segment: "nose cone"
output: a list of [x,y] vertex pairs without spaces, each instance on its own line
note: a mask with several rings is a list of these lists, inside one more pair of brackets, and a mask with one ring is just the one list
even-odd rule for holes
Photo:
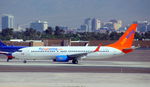
[[13,54],[12,52],[12,56],[17,59],[24,58],[24,53],[18,52],[14,52]]

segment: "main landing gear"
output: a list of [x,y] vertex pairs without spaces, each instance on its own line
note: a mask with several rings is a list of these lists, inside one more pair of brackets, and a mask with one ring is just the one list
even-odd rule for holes
[[79,59],[75,58],[73,59],[72,60],[73,65],[74,64],[78,64],[78,60]]

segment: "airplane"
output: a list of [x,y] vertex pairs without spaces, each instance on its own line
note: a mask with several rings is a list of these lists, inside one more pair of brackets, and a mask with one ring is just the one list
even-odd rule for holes
[[47,59],[52,60],[55,62],[67,62],[72,61],[72,64],[78,64],[79,59],[100,59],[109,58],[111,57],[123,55],[131,52],[135,49],[131,47],[134,40],[134,35],[136,31],[137,25],[138,24],[132,24],[126,31],[119,39],[119,40],[114,43],[104,46],[103,47],[101,43],[97,46],[41,46],[35,47],[17,46],[6,46],[4,43],[0,42],[0,54],[3,54],[7,56],[7,61],[8,61],[13,58],[20,59],[25,63],[29,60]]

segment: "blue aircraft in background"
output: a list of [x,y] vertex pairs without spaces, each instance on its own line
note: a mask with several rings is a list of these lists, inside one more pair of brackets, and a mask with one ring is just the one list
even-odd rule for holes
[[8,61],[14,58],[14,56],[13,58],[12,53],[18,51],[19,49],[27,47],[28,46],[8,46],[3,43],[0,41],[0,54],[6,55],[7,57],[7,62],[10,62]]

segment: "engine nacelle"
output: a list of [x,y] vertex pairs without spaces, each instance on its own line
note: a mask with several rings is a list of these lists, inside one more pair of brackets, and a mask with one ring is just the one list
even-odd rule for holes
[[56,56],[57,57],[53,60],[56,62],[68,62],[69,60],[68,56],[63,55],[60,55]]

